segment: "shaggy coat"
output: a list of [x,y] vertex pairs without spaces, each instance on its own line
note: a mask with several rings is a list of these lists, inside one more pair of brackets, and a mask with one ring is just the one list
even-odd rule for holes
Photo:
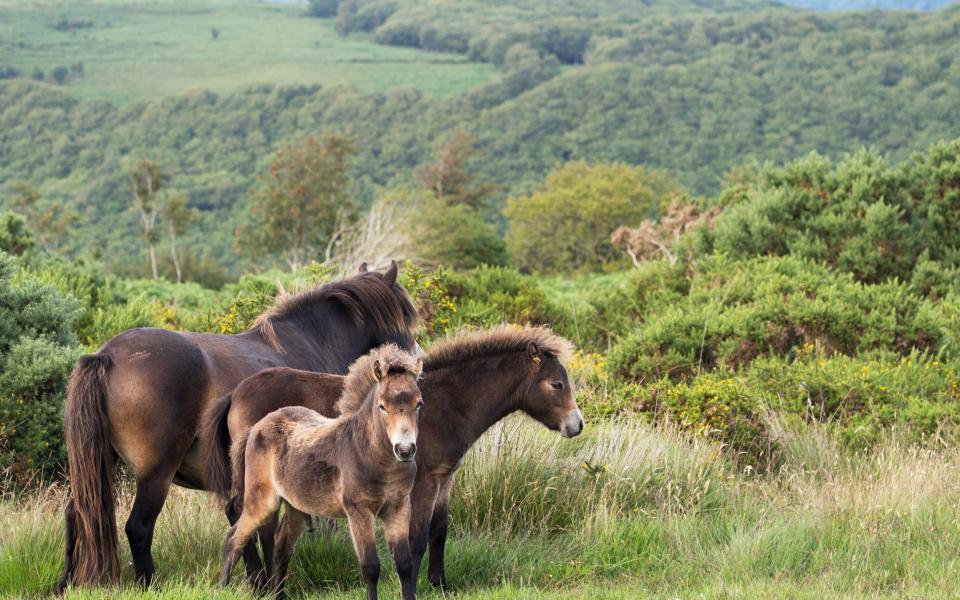
[[379,564],[376,551],[375,518],[383,519],[387,541],[392,549],[405,600],[415,598],[415,585],[408,540],[410,494],[417,468],[413,460],[416,447],[417,418],[422,402],[416,383],[422,365],[393,345],[376,350],[353,366],[345,381],[344,397],[349,397],[350,411],[333,420],[303,406],[291,406],[271,412],[253,426],[246,438],[236,438],[233,477],[236,496],[243,499],[242,513],[225,540],[221,585],[227,585],[235,561],[255,531],[278,514],[281,502],[286,508],[274,541],[272,587],[282,597],[289,558],[308,515],[347,518],[369,598],[376,599]]

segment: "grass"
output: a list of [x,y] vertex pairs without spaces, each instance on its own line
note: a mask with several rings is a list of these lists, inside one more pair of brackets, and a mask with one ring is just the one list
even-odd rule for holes
[[[462,599],[523,598],[829,598],[943,597],[960,587],[960,576],[955,549],[960,543],[960,450],[909,447],[895,433],[870,452],[842,450],[814,430],[789,440],[787,463],[776,473],[761,474],[739,471],[719,447],[629,420],[594,424],[581,438],[570,441],[517,418],[486,435],[471,453],[458,477],[448,552],[448,574]],[[161,516],[155,546],[159,579],[146,598],[251,598],[242,582],[219,594],[213,588],[225,526],[218,510],[205,495],[176,489]],[[0,593],[4,598],[42,594],[55,581],[60,564],[62,488],[18,499],[6,498],[0,506]],[[301,540],[292,569],[291,589],[296,597],[345,598],[362,596],[357,565],[342,527],[330,540],[315,535]],[[140,597],[126,555],[122,588],[70,592],[69,598]],[[393,598],[397,590],[385,551],[381,592]],[[424,598],[443,597],[423,580],[419,590]],[[121,515],[129,509],[130,497],[123,493]]]
[[[174,0],[89,0],[82,2],[0,0],[0,62],[11,64],[28,77],[38,67],[49,79],[55,66],[83,63],[83,76],[72,78],[62,87],[80,98],[107,100],[116,103],[156,98],[196,89],[226,92],[253,84],[350,84],[366,91],[379,92],[398,87],[412,87],[434,96],[454,95],[481,85],[496,76],[490,65],[469,63],[462,56],[378,45],[365,36],[340,37],[334,30],[332,20],[305,17],[303,5],[245,0],[198,0],[187,3]],[[92,27],[60,32],[51,26],[62,19],[90,19]],[[218,28],[220,36],[214,41],[211,31]]]

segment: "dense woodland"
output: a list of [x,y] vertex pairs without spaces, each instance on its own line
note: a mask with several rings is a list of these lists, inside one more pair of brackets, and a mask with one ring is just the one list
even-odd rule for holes
[[[408,88],[374,95],[343,87],[262,86],[228,94],[197,92],[120,106],[73,99],[64,87],[17,78],[0,83],[0,174],[4,206],[13,204],[12,182],[21,180],[40,191],[39,205],[64,205],[78,213],[70,234],[49,242],[74,255],[102,256],[116,272],[136,274],[147,262],[137,238],[138,215],[131,205],[126,170],[144,154],[172,173],[171,188],[183,193],[198,216],[183,238],[187,278],[201,278],[199,263],[224,271],[213,279],[234,278],[250,264],[236,255],[236,225],[243,217],[258,178],[265,174],[272,153],[288,140],[319,132],[336,132],[349,138],[358,151],[353,160],[351,196],[364,206],[414,181],[417,167],[431,160],[432,147],[459,128],[468,132],[477,151],[472,167],[477,177],[495,188],[484,216],[502,235],[505,223],[498,210],[509,195],[531,189],[555,165],[569,160],[620,161],[669,171],[692,195],[715,196],[728,170],[751,161],[782,163],[814,150],[834,157],[867,145],[896,161],[960,130],[960,7],[933,13],[884,12],[827,14],[734,3],[672,11],[673,3],[652,3],[652,15],[629,13],[633,3],[608,2],[581,17],[577,2],[566,3],[549,19],[495,21],[529,28],[516,31],[483,24],[511,7],[494,3],[344,3],[338,12],[397,9],[375,30],[378,42],[402,43],[381,34],[408,21],[469,29],[473,37],[464,44],[431,43],[430,48],[457,51],[501,66],[500,81],[450,99],[433,98]],[[453,30],[437,39],[459,39]],[[545,8],[531,2],[532,15]]]

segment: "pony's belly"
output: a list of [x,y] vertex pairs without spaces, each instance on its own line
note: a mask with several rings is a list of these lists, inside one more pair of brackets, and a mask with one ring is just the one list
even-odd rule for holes
[[199,444],[196,440],[188,450],[175,474],[174,483],[181,486],[193,489],[204,489],[203,470],[200,454]]
[[331,467],[326,467],[318,469],[309,469],[301,472],[284,482],[279,486],[281,490],[281,497],[298,510],[308,514],[330,518],[336,518],[345,516],[341,502],[342,491],[337,470]]

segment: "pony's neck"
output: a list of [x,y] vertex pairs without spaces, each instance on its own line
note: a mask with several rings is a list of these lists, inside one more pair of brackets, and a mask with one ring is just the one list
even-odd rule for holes
[[[448,416],[459,421],[456,425],[465,433],[464,440],[469,446],[492,426],[521,407],[523,393],[528,382],[531,368],[524,368],[526,353],[517,352],[495,357],[480,357],[462,362],[457,367],[444,369],[445,383],[457,391],[441,400],[449,404],[451,411]],[[470,376],[464,377],[467,372]]]
[[376,396],[379,385],[374,385],[365,398],[359,409],[349,418],[346,427],[352,432],[352,438],[356,444],[357,456],[365,462],[370,461],[380,463],[395,460],[389,444],[389,440],[383,427],[382,421],[377,413],[377,405]]
[[284,350],[284,357],[289,365],[301,369],[345,374],[351,362],[349,358],[360,354],[367,345],[368,332],[357,327],[352,320],[337,303],[327,300],[323,300],[296,314],[277,318],[273,324],[277,340]]

